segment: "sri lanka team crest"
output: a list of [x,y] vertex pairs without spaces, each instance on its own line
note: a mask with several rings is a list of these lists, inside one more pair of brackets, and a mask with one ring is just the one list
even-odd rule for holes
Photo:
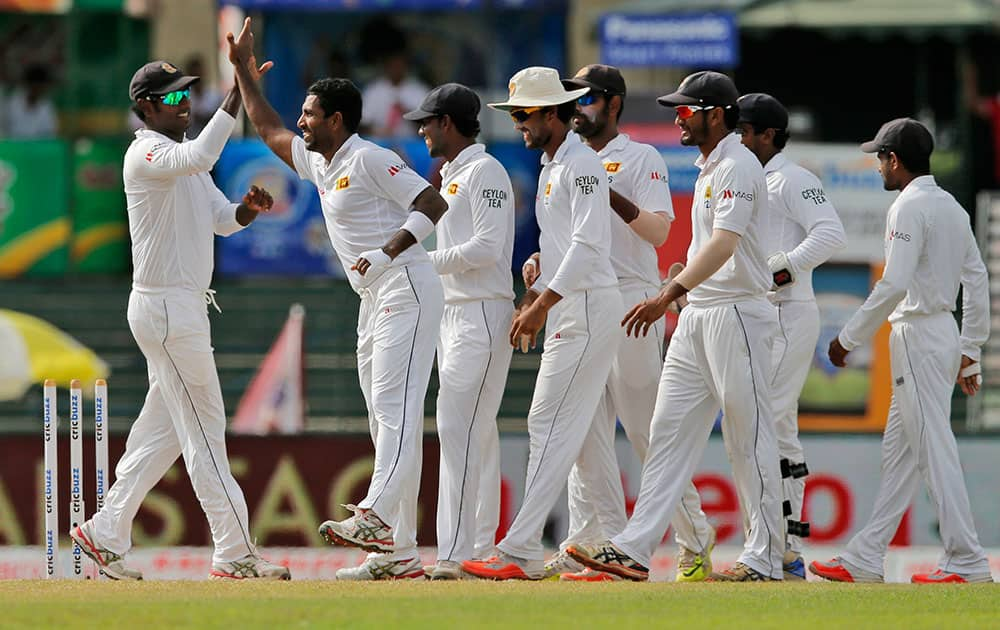
[[336,183],[335,190],[341,190],[347,188],[349,185],[349,177],[345,176],[338,179]]
[[621,162],[610,162],[605,164],[605,168],[606,172],[611,173],[617,173],[621,166]]
[[453,195],[457,193],[459,185],[457,183],[453,183],[448,186],[447,190],[448,194],[449,194]]

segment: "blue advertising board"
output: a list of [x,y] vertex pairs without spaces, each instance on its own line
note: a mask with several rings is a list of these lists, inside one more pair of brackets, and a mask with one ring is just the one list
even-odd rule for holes
[[735,14],[725,12],[690,14],[634,14],[610,13],[602,16],[599,26],[601,63],[623,67],[700,67],[725,68],[737,66],[739,61],[738,32]]
[[[251,227],[228,237],[217,239],[217,271],[225,275],[326,276],[345,278],[344,270],[331,245],[317,192],[312,183],[301,179],[259,140],[233,140],[228,143],[214,171],[216,183],[229,199],[240,200],[252,184],[268,190],[274,198],[274,206],[270,213],[260,215]],[[504,164],[511,178],[515,195],[515,244],[512,265],[519,277],[521,263],[538,248],[538,228],[533,214],[539,168],[539,152],[526,149],[519,141],[490,144],[488,150]],[[441,160],[429,158],[423,139],[375,140],[397,153],[418,173],[435,186],[439,186]]]

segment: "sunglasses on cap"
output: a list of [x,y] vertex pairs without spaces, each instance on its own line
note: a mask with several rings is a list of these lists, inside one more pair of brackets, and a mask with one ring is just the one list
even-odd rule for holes
[[683,120],[689,119],[694,116],[697,111],[706,111],[718,107],[714,105],[696,106],[698,105],[681,105],[675,107],[677,117]]
[[157,100],[162,101],[165,105],[174,106],[178,105],[186,98],[190,98],[190,89],[186,89],[182,90],[176,90],[163,95],[157,95],[145,97],[149,100]]
[[540,105],[534,107],[530,107],[511,110],[509,113],[512,120],[518,123],[522,123],[529,119],[534,113],[543,109]]

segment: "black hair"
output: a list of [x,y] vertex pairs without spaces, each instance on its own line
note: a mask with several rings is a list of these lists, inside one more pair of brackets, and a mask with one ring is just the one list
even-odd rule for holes
[[[779,150],[783,150],[791,136],[787,129],[782,129],[774,128],[775,132],[773,142],[774,147]],[[749,123],[753,130],[755,135],[763,134],[769,127],[753,123]]]
[[480,132],[480,124],[478,120],[474,119],[458,119],[449,117],[457,130],[463,137],[474,139]]
[[723,108],[724,118],[723,118],[726,128],[731,131],[736,129],[738,125],[739,115],[739,106],[735,104],[726,108],[723,106],[718,106]]
[[362,111],[362,97],[360,91],[349,79],[339,78],[326,78],[315,81],[308,89],[307,93],[316,96],[326,117],[332,116],[335,112],[340,112],[343,118],[345,127],[352,133],[356,132],[360,124]]
[[917,176],[930,174],[930,154],[926,155],[900,151],[895,149],[888,149],[895,154],[906,170],[912,174]]
[[556,106],[556,114],[559,120],[564,124],[568,124],[571,119],[576,112],[576,101],[575,99],[568,102],[560,104]]

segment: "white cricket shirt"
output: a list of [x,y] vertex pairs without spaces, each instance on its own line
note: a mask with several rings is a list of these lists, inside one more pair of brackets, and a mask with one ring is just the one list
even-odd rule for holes
[[707,157],[700,155],[694,164],[701,170],[696,182],[691,214],[692,239],[687,255],[688,261],[708,242],[714,229],[723,229],[741,235],[739,242],[733,255],[717,272],[688,293],[689,304],[697,306],[718,306],[756,297],[764,297],[773,282],[763,251],[760,232],[762,215],[766,212],[767,192],[762,167],[755,155],[742,145],[738,136],[732,133],[726,135]]
[[845,349],[852,350],[869,339],[886,318],[892,323],[910,318],[954,311],[959,287],[963,287],[963,310],[961,336],[962,353],[977,361],[980,357],[980,347],[988,337],[990,325],[988,276],[966,212],[950,194],[939,187],[932,175],[926,175],[913,179],[891,205],[887,215],[885,237],[885,265],[883,275],[863,305],[852,317],[838,336]]
[[[631,141],[627,134],[619,134],[606,144],[598,153],[608,177],[611,188],[644,210],[665,215],[672,222],[674,217],[668,182],[668,173],[664,160],[657,150],[650,145]],[[638,280],[659,288],[660,280],[656,250],[652,244],[642,238],[616,213],[611,217],[611,239],[610,260],[619,282]]]
[[220,108],[196,139],[179,143],[157,132],[146,129],[138,130],[124,157],[123,174],[133,258],[133,289],[149,291],[178,288],[202,292],[209,288],[214,267],[214,234],[227,236],[242,229],[235,216],[237,204],[230,202],[216,186],[208,173],[220,155],[233,129],[235,119]]
[[540,230],[539,242],[541,275],[533,287],[540,292],[547,287],[564,297],[575,291],[617,286],[618,282],[610,262],[611,222],[610,193],[605,169],[596,153],[581,141],[577,134],[570,131],[551,159],[543,152],[541,159],[542,166],[536,197],[536,217]]
[[430,252],[431,260],[441,277],[446,303],[474,300],[501,299],[513,300],[511,264],[514,235],[514,200],[511,182],[506,171],[497,159],[486,152],[483,144],[474,144],[465,148],[450,162],[445,163],[441,169],[442,182],[441,193],[448,204],[448,210],[436,226],[437,250]]
[[[370,274],[363,276],[350,268],[363,252],[381,248],[400,229],[407,218],[411,203],[430,184],[417,174],[396,154],[354,134],[347,139],[328,163],[321,153],[307,150],[304,140],[297,135],[292,142],[292,158],[299,176],[314,183],[318,191],[329,236],[352,287],[357,291],[369,285],[378,277]],[[398,267],[417,262],[430,262],[426,251],[419,242],[405,250],[390,263],[389,267]]]
[[768,198],[768,208],[761,223],[765,258],[779,252],[786,253],[795,278],[795,282],[770,293],[769,297],[773,302],[798,301],[811,301],[815,299],[812,284],[812,270],[826,261],[847,244],[844,229],[834,207],[825,193],[821,182],[813,173],[789,160],[779,151],[764,166]]

